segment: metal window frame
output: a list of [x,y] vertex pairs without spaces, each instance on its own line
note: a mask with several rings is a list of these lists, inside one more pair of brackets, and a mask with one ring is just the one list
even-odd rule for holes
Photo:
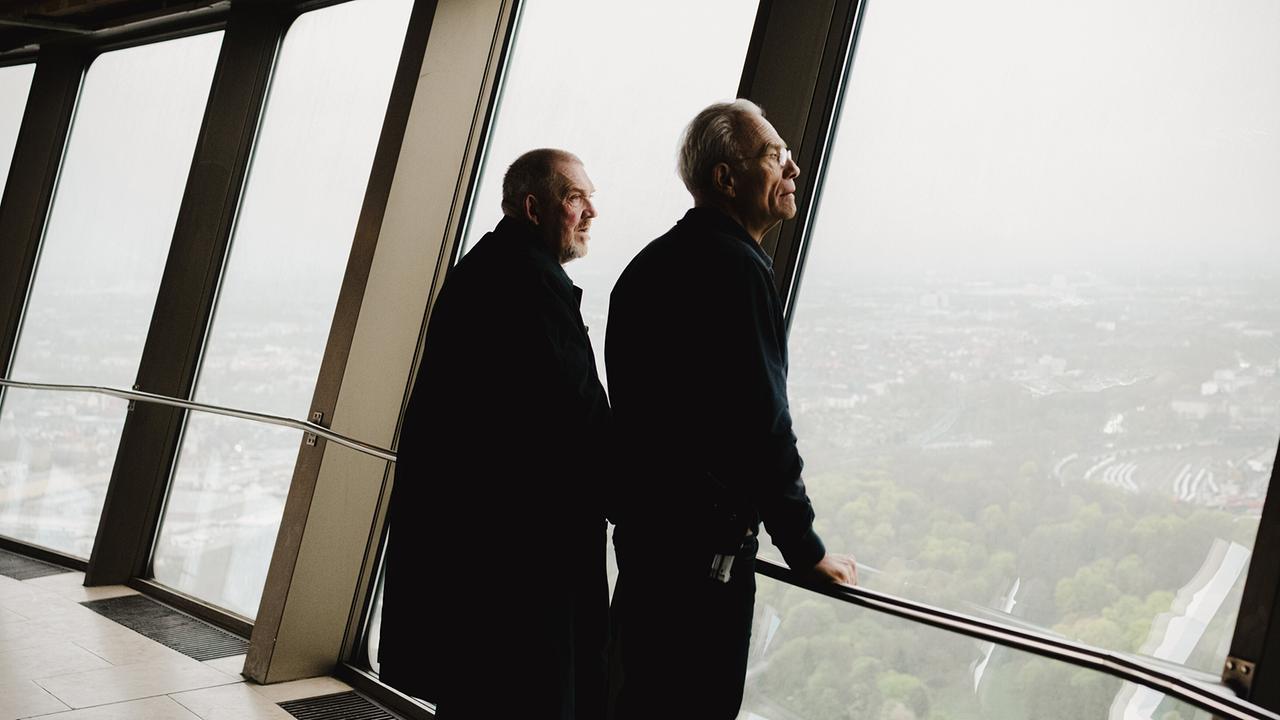
[[[5,197],[0,204],[0,235],[20,241],[0,243],[0,337],[0,378],[7,375],[20,333],[22,316],[37,268],[40,247],[84,74],[98,54],[222,29],[224,35],[134,387],[154,390],[158,395],[189,398],[194,387],[261,118],[279,45],[294,21],[305,13],[349,0],[236,0],[127,25],[58,39],[34,51],[20,49],[0,55],[0,64],[37,63],[17,148]],[[246,636],[253,626],[244,618],[151,581],[150,560],[186,418],[186,409],[146,403],[130,405],[89,561],[14,539],[0,537],[2,545],[86,571],[86,585],[125,583],[179,605],[192,614]],[[368,235],[369,197],[360,220]],[[389,149],[380,145],[381,164],[385,166]],[[336,349],[332,331],[326,357]],[[344,292],[353,278],[349,262]]]
[[[191,397],[238,206],[277,49],[288,18],[275,6],[238,4],[229,10],[217,63],[140,361],[134,388],[172,397]],[[185,421],[184,410],[160,405],[132,403],[126,417],[85,580],[86,586],[117,584],[145,580],[152,545],[167,494],[169,477]],[[223,627],[238,628],[241,619],[207,604],[183,608]],[[112,48],[151,40],[154,36],[135,36],[112,43]],[[167,39],[194,28],[184,28],[164,33]]]

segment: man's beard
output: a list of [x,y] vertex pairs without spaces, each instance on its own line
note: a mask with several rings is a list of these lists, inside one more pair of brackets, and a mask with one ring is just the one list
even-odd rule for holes
[[564,264],[572,260],[583,257],[587,254],[587,242],[584,240],[579,240],[575,231],[561,246],[559,256],[560,263]]

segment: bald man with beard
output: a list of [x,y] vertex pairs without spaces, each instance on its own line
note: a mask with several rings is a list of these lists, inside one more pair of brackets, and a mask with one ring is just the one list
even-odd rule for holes
[[578,158],[564,150],[541,149],[524,154],[511,165],[502,182],[504,218],[451,269],[431,314],[420,371],[404,418],[391,503],[379,662],[381,679],[402,692],[436,703],[440,720],[488,720],[521,717],[555,720],[597,720],[604,716],[605,652],[608,629],[601,457],[610,413],[579,308],[581,296],[561,265],[586,253],[594,217],[593,186]]

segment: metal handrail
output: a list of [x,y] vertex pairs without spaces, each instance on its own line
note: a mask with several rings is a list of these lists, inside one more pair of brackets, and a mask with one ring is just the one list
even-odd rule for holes
[[346,436],[314,423],[285,417],[185,400],[146,392],[98,386],[29,382],[0,378],[0,386],[35,390],[88,393],[106,395],[128,400],[151,403],[192,410],[301,430],[357,451],[394,463],[397,458],[393,451]]
[[1279,715],[1234,696],[1220,693],[1213,689],[1152,666],[1138,659],[1044,633],[1032,631],[951,611],[860,587],[851,587],[816,581],[764,558],[756,558],[757,573],[778,581],[824,595],[840,601],[956,633],[1112,675],[1126,681],[1147,687],[1211,713],[1218,717],[1240,720],[1280,720]]
[[[817,581],[763,558],[757,558],[756,571],[761,575],[847,603],[908,620],[1115,676],[1123,680],[1150,688],[1220,717],[1236,720],[1280,720],[1279,715],[1234,696],[1220,693],[1213,689],[1152,666],[1140,660],[1055,636],[955,612],[865,588],[841,586]],[[138,391],[96,386],[25,382],[0,377],[0,386],[34,390],[91,393],[215,414],[301,430],[358,451],[392,462],[396,462],[396,454],[389,450],[353,439],[306,421],[185,400]]]

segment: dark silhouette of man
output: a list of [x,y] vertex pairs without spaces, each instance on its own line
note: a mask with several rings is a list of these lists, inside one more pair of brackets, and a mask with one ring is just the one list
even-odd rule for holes
[[430,317],[423,358],[401,431],[391,506],[379,658],[381,679],[399,690],[435,703],[441,720],[490,720],[517,718],[598,720],[604,713],[608,596],[605,574],[605,525],[599,468],[609,412],[579,308],[581,295],[561,265],[586,253],[593,218],[592,185],[578,157],[562,150],[542,149],[524,154],[511,165],[503,179],[503,219],[470,250],[449,273]]
[[794,180],[800,172],[784,142],[756,105],[740,100],[707,107],[684,130],[679,171],[695,205],[671,230],[646,246],[626,268],[611,294],[606,354],[622,478],[614,539],[620,573],[613,603],[616,720],[663,717],[705,720],[734,720],[741,705],[755,593],[754,562],[761,521],[791,568],[842,584],[857,581],[853,557],[829,554],[812,526],[814,514],[805,489],[786,396],[787,351],[783,318],[768,256],[759,245],[766,231],[796,213]]

